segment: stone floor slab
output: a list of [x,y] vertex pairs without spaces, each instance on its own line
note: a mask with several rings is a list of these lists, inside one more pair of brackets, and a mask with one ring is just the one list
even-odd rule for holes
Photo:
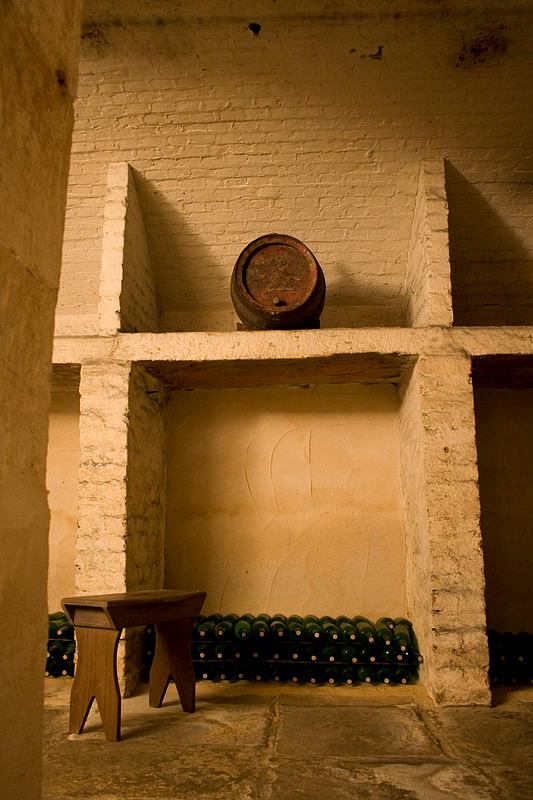
[[496,800],[497,795],[493,793],[490,780],[481,773],[454,764],[414,764],[390,763],[381,765],[369,764],[365,766],[341,759],[331,759],[320,761],[303,759],[299,761],[285,758],[278,761],[270,800],[286,800],[290,798],[303,798],[307,800],[322,800],[327,797],[337,800]]
[[430,736],[415,709],[406,706],[385,708],[368,706],[362,707],[346,707],[316,708],[312,714],[305,707],[283,707],[278,741],[280,755],[311,758],[315,756],[363,758],[404,756],[443,756],[442,751],[434,739]]
[[453,748],[461,755],[476,762],[526,764],[531,763],[532,757],[533,725],[533,717],[527,709],[517,709],[510,711],[486,708],[455,708],[441,710],[437,716],[434,712],[430,712]]

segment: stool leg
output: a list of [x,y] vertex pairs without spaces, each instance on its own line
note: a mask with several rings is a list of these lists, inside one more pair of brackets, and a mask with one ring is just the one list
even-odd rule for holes
[[169,682],[173,678],[177,688],[182,707],[185,712],[191,713],[195,712],[195,677],[191,657],[190,646],[193,618],[188,618],[175,621],[156,624],[156,647],[150,675],[149,703],[151,707],[161,707]]
[[120,717],[121,703],[116,664],[116,654],[121,631],[119,630],[76,627],[78,655],[75,677],[71,692],[69,733],[82,733],[92,702],[96,698],[106,737],[109,741],[118,741],[120,737]]

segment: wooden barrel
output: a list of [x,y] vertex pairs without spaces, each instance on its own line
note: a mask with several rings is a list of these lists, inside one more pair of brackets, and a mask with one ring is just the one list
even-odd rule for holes
[[246,327],[254,329],[283,329],[318,328],[320,315],[325,302],[325,280],[321,268],[313,254],[300,240],[288,235],[272,233],[258,238],[246,246],[237,259],[231,278],[231,297],[237,316]]

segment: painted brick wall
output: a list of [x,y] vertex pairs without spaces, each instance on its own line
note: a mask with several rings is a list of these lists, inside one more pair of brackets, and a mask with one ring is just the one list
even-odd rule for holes
[[[118,26],[94,4],[87,11],[71,172],[59,314],[81,332],[90,332],[96,312],[107,163],[126,160],[135,167],[159,296],[162,330],[233,329],[236,321],[229,297],[229,276],[239,252],[251,239],[270,231],[288,232],[307,242],[324,268],[329,291],[322,326],[397,325],[403,322],[402,297],[421,160],[448,157],[466,181],[496,180],[495,195],[511,184],[521,209],[528,209],[527,193],[518,189],[532,156],[531,115],[528,93],[531,65],[531,27],[527,10],[508,12],[501,3],[468,11],[467,4],[441,3],[438,10],[416,1],[408,12],[383,4],[336,3],[335,10],[297,1],[282,10],[260,2],[253,20],[246,4],[236,1],[228,4],[194,3],[172,14],[164,3],[135,17],[125,6]],[[482,265],[487,256],[481,235],[474,243],[469,259]],[[504,226],[522,224],[528,215],[515,210],[504,219]],[[459,294],[470,295],[478,290],[455,280]],[[248,27],[251,21],[262,26],[257,35]],[[485,279],[480,265],[474,284]]]

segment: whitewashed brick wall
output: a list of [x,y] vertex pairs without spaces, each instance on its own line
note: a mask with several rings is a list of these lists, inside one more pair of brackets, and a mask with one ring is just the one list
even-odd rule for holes
[[[521,211],[510,209],[503,222],[525,230],[531,201],[516,188],[532,155],[531,110],[528,95],[532,51],[526,11],[481,10],[439,12],[416,2],[410,14],[381,3],[369,10],[346,2],[327,12],[297,1],[281,11],[259,3],[254,21],[246,4],[234,1],[226,10],[209,2],[161,15],[146,12],[136,19],[124,12],[120,27],[94,15],[86,20],[72,161],[59,315],[87,332],[96,313],[106,172],[109,162],[128,160],[136,170],[161,308],[163,330],[233,329],[236,321],[229,297],[230,273],[240,251],[250,240],[271,230],[292,234],[307,242],[324,268],[329,289],[322,326],[397,325],[403,323],[403,295],[420,160],[449,158],[469,181],[492,180],[493,199],[511,185]],[[484,259],[489,257],[482,233],[467,257],[480,265],[472,290],[456,279],[458,296],[477,291],[482,305],[491,292],[479,289]],[[524,276],[529,259],[514,259]],[[258,36],[248,28],[251,20],[262,25]],[[497,177],[486,177],[496,163]]]

